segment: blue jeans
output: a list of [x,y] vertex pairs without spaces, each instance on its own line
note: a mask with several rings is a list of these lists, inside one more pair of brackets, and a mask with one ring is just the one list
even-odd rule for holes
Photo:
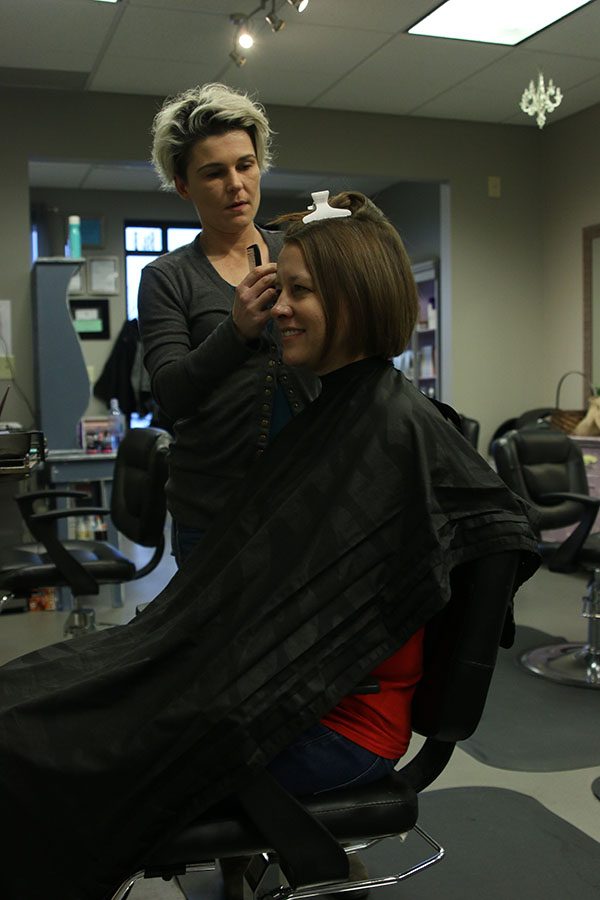
[[205,530],[179,524],[174,519],[172,522],[171,535],[172,553],[179,569],[185,561],[199,544],[206,534]]
[[386,759],[361,747],[352,741],[319,723],[308,729],[278,755],[267,767],[271,774],[291,793],[298,796],[317,794],[345,786],[366,784],[384,777],[393,770],[396,760]]

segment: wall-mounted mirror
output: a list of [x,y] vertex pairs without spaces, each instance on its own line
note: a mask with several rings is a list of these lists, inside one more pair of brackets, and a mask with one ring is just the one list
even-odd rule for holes
[[596,389],[600,388],[600,224],[583,228],[583,316],[584,338],[584,371],[588,381],[592,383]]

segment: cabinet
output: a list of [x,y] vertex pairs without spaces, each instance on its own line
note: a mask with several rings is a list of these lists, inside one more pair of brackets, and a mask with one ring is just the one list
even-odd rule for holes
[[45,435],[48,448],[64,450],[78,448],[77,426],[87,407],[90,395],[90,384],[80,342],[73,325],[68,305],[67,291],[70,280],[78,271],[84,260],[58,257],[40,258],[34,264],[32,275],[32,304],[33,322],[34,380],[38,425]]
[[439,323],[440,319],[438,266],[435,260],[413,265],[412,270],[417,286],[419,297],[418,321],[407,350],[393,360],[395,367],[401,370],[422,392],[431,397],[440,398],[440,354]]

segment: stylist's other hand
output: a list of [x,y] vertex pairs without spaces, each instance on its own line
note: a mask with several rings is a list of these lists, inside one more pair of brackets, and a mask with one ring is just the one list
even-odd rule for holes
[[266,325],[270,317],[270,309],[276,298],[276,291],[274,287],[276,276],[276,263],[267,263],[252,270],[236,288],[232,312],[233,321],[237,329],[244,339],[250,341],[258,338]]

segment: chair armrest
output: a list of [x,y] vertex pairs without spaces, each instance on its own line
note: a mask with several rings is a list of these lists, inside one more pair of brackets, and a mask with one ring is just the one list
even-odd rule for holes
[[44,546],[51,560],[75,596],[88,595],[98,595],[100,586],[96,580],[68,550],[58,535],[56,525],[56,520],[90,514],[104,514],[109,511],[102,507],[73,507],[68,509],[47,511],[42,513],[32,514],[25,518],[33,537]]
[[88,492],[72,490],[58,490],[46,490],[30,492],[20,495],[15,496],[15,500],[19,507],[21,513],[27,524],[29,518],[33,513],[35,503],[39,500],[53,500],[58,498],[73,499],[90,499],[92,495]]
[[593,497],[589,495],[569,492],[551,492],[540,496],[540,499],[546,501],[563,501],[561,500],[572,501],[590,507],[600,508],[600,497]]
[[28,518],[28,523],[43,522],[52,522],[59,519],[70,518],[75,518],[87,515],[108,515],[111,509],[104,507],[71,507],[67,509],[45,511],[42,513],[34,513]]
[[29,499],[33,500],[58,497],[89,498],[91,495],[89,491],[53,489],[49,489],[45,490],[33,491],[15,497],[18,504]]
[[576,528],[548,559],[548,567],[550,571],[565,572],[574,571],[577,567],[577,558],[590,533],[600,508],[600,499],[576,493],[564,492],[554,492],[542,495],[541,500],[556,501],[565,500],[580,504],[582,508],[581,518]]
[[428,737],[414,757],[407,763],[393,774],[403,779],[418,793],[434,782],[445,768],[449,761],[456,745],[451,741],[441,741],[432,737]]

